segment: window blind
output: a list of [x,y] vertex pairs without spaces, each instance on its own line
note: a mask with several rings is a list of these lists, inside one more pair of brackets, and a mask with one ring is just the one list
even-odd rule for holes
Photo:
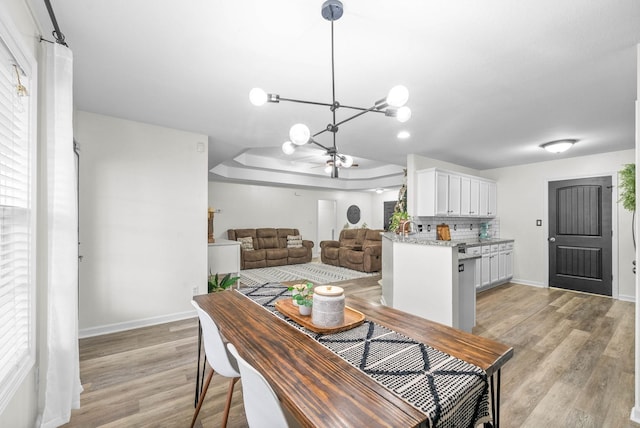
[[28,90],[31,80],[24,72],[2,38],[0,38],[0,413],[33,364],[35,352],[34,300],[33,249],[35,232],[33,218],[33,199],[32,188],[34,155],[32,151],[30,117],[32,99],[24,93],[19,94],[18,85],[22,85]]

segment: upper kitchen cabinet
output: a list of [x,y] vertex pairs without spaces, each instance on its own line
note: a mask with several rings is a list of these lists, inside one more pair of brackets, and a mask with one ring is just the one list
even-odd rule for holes
[[492,217],[496,216],[496,183],[482,178],[433,168],[416,171],[416,205],[415,216],[439,216]]
[[432,169],[422,170],[416,172],[416,211],[415,216],[450,216],[454,215],[459,216],[461,208],[461,176],[443,171]]
[[479,217],[495,217],[497,214],[497,186],[495,182],[485,181],[481,181],[479,188]]

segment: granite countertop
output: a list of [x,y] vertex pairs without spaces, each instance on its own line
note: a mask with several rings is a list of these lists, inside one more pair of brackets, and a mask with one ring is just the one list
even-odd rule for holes
[[482,257],[482,255],[481,254],[473,255],[466,253],[458,253],[458,260],[460,261],[473,259],[477,259]]
[[[390,232],[386,232],[381,235],[393,242],[435,246],[452,247],[456,247],[461,244],[463,244],[469,247],[485,245],[489,245],[510,242],[514,242],[514,239],[499,238],[468,240],[453,240],[449,241],[435,240],[419,233],[404,236]],[[472,259],[473,256],[467,257]]]
[[456,247],[461,242],[457,241],[448,241],[436,240],[422,236],[418,233],[419,234],[410,234],[406,236],[401,235],[390,232],[385,232],[387,233],[383,233],[383,237],[388,239],[393,242],[426,245],[449,247]]
[[514,239],[504,238],[488,238],[490,239],[486,239],[470,240],[465,242],[468,248],[469,247],[497,244],[510,242],[514,242]]

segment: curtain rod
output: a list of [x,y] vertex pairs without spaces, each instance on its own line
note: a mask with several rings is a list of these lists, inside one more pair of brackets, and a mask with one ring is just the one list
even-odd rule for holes
[[66,43],[64,34],[61,31],[55,16],[53,9],[51,5],[50,0],[44,0],[45,5],[46,5],[49,16],[54,27],[54,31],[52,33],[57,43],[62,45],[68,47],[67,43]]

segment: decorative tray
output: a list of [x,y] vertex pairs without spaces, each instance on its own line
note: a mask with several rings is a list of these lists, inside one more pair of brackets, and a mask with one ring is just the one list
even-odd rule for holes
[[299,310],[297,306],[293,305],[292,300],[288,298],[279,300],[275,303],[275,307],[279,312],[293,320],[304,327],[316,333],[327,334],[335,333],[351,329],[363,323],[365,318],[364,314],[345,305],[345,312],[344,323],[340,325],[331,327],[320,327],[313,324],[311,315],[305,316],[299,314]]

